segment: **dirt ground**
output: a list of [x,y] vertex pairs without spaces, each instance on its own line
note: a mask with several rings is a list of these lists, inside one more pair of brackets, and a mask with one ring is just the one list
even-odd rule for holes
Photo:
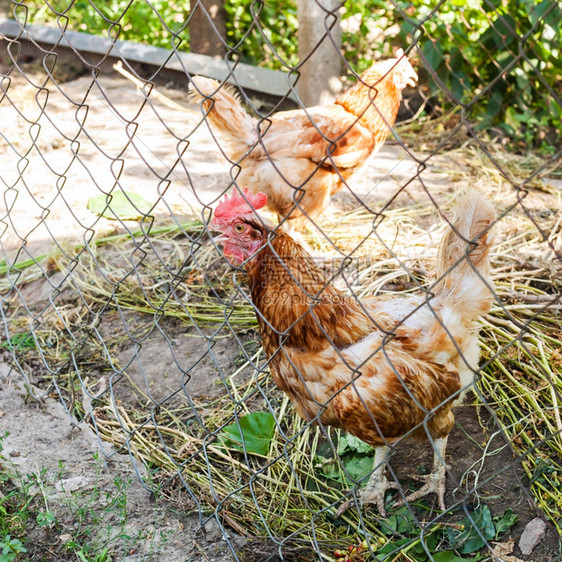
[[[77,526],[80,511],[88,509],[104,518],[103,523],[92,524],[92,529],[99,534],[98,541],[111,540],[113,559],[133,562],[144,560],[167,560],[171,562],[206,560],[217,562],[235,560],[218,524],[212,517],[203,527],[199,518],[179,511],[164,502],[158,502],[150,492],[142,486],[133,468],[129,457],[117,453],[106,443],[102,445],[88,424],[73,421],[60,402],[48,397],[31,400],[27,389],[6,364],[0,362],[0,433],[10,433],[5,439],[2,453],[6,460],[1,463],[8,472],[18,471],[21,475],[38,474],[42,485],[39,494],[60,525],[57,537],[49,536],[49,530],[35,525],[28,528],[30,543],[35,545],[27,554],[29,560],[69,560],[64,546]],[[104,496],[118,494],[118,489],[115,484],[119,479],[126,485],[126,503],[125,512],[104,507]],[[233,535],[232,544],[238,550],[243,544]],[[142,465],[137,465],[143,477]]]
[[[48,94],[15,75],[6,98],[0,105],[0,122],[10,124],[0,142],[0,171],[5,193],[0,209],[3,230],[0,237],[0,258],[9,262],[38,258],[56,247],[69,248],[95,233],[97,238],[139,227],[135,221],[119,222],[102,218],[88,209],[88,201],[118,185],[156,205],[152,211],[158,225],[204,216],[206,206],[214,203],[229,183],[230,167],[220,156],[198,108],[187,103],[185,92],[160,88],[162,93],[185,107],[185,112],[170,108],[157,101],[148,106],[136,86],[117,76],[100,76],[95,84],[88,75],[63,83],[60,91],[52,87]],[[30,385],[10,369],[11,359],[5,352],[0,368],[0,432],[9,431],[2,454],[23,474],[45,470],[43,496],[70,529],[76,508],[70,505],[68,490],[115,492],[115,477],[129,481],[125,535],[139,537],[138,541],[115,540],[114,553],[118,560],[225,561],[234,559],[218,522],[212,518],[203,531],[199,516],[183,512],[155,498],[140,484],[129,456],[116,453],[109,443],[102,443],[87,423],[72,421],[59,401],[52,397],[52,387]],[[220,373],[233,367],[245,343],[252,343],[256,336],[250,329],[235,346],[225,337],[209,348],[212,331],[196,333],[181,323],[158,319],[160,328],[138,337],[146,327],[131,311],[106,311],[98,330],[102,337],[113,337],[121,343],[107,352],[128,374],[114,385],[114,399],[122,405],[136,405],[141,394],[155,405],[165,403],[168,408],[185,401],[185,396],[212,399],[224,393]],[[480,411],[485,428],[480,425],[475,406],[460,407],[448,451],[453,472],[448,484],[448,497],[454,499],[467,493],[460,479],[477,459],[483,459],[470,473],[484,483],[479,492],[495,514],[510,508],[520,517],[511,534],[517,540],[530,520],[539,514],[527,493],[522,472],[499,435],[488,441],[495,430],[489,414]],[[459,169],[451,171],[446,155],[434,158],[418,175],[418,163],[397,144],[389,141],[367,166],[354,186],[357,194],[380,208],[409,178],[415,178],[392,205],[425,205],[429,193],[443,199],[467,182]],[[65,278],[47,268],[44,278],[24,285],[8,297],[18,313],[25,309],[31,317],[38,316],[63,290],[69,303],[79,301],[79,295],[69,285],[59,286]],[[405,447],[390,461],[400,478],[406,478],[411,466],[431,466],[429,447]],[[552,526],[548,524],[546,536],[528,560],[543,562],[555,560],[560,546]],[[344,191],[335,198],[331,213],[354,208],[354,197]],[[45,368],[40,363],[28,377],[32,384],[45,377]],[[227,529],[234,550],[242,549],[245,541]],[[541,210],[543,194],[536,192],[529,204]],[[39,528],[33,530],[39,545],[44,539]],[[91,379],[103,378],[93,365]],[[484,442],[488,442],[488,455],[481,455]],[[63,560],[60,548],[51,559]],[[113,512],[110,527],[119,527]],[[39,85],[40,75],[30,75]],[[80,106],[86,99],[87,113]]]

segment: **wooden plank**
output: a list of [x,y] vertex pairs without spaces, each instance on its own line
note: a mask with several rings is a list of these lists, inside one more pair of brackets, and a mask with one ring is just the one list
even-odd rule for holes
[[298,99],[292,86],[296,79],[296,75],[240,63],[235,64],[222,59],[194,53],[175,51],[128,41],[113,41],[109,38],[75,31],[64,31],[51,27],[36,25],[23,26],[17,21],[0,17],[0,36],[21,41],[29,41],[51,46],[59,45],[83,53],[89,53],[142,63],[190,74],[198,74],[219,80],[225,80],[238,86],[267,94],[281,97],[285,96],[294,101]]

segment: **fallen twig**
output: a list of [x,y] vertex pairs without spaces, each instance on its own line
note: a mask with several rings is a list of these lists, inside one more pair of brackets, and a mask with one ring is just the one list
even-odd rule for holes
[[[113,66],[113,69],[132,82],[139,88],[142,90],[146,97],[152,96],[162,102],[163,104],[172,109],[185,112],[188,111],[185,107],[179,104],[157,91],[154,85],[148,81],[144,83],[126,70],[124,68],[121,61],[117,61]],[[146,92],[147,83],[151,85],[150,92]]]

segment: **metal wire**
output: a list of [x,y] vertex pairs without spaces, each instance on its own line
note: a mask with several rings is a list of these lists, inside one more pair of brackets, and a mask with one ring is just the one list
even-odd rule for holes
[[[208,110],[188,129],[172,121],[153,96],[155,84],[172,60],[191,78],[180,54],[193,11],[176,27],[158,12],[157,4],[142,0],[156,14],[170,40],[169,55],[149,72],[121,55],[122,20],[133,3],[126,5],[117,19],[109,18],[94,0],[88,2],[107,25],[105,48],[95,61],[73,45],[69,34],[71,5],[57,12],[56,4],[44,3],[58,38],[50,47],[30,35],[29,6],[13,0],[13,17],[20,25],[16,37],[5,37],[9,66],[2,75],[0,105],[14,111],[28,136],[27,145],[6,125],[0,133],[11,164],[0,172],[5,194],[0,236],[3,276],[0,296],[5,359],[26,380],[32,392],[56,392],[72,420],[81,415],[94,428],[106,459],[126,451],[140,480],[149,490],[183,488],[202,524],[215,518],[236,560],[241,554],[231,539],[233,522],[228,510],[241,494],[250,494],[257,514],[254,528],[234,530],[263,538],[253,553],[260,559],[325,559],[330,555],[319,530],[343,500],[350,499],[363,537],[373,537],[371,516],[362,510],[358,491],[370,476],[348,477],[352,485],[335,501],[313,502],[291,456],[301,439],[320,428],[315,440],[325,440],[341,472],[347,471],[330,428],[320,420],[332,401],[323,404],[308,393],[318,413],[295,429],[283,418],[291,408],[269,381],[272,358],[248,349],[256,329],[249,318],[241,331],[238,316],[249,304],[260,321],[269,325],[280,341],[277,353],[293,366],[304,389],[308,383],[286,350],[292,327],[278,331],[252,302],[242,269],[231,273],[209,235],[207,223],[218,197],[237,184],[249,153],[234,161],[211,126],[210,133],[230,168],[218,173],[221,186],[214,198],[205,193],[197,179],[210,154],[195,154],[197,135],[205,126]],[[439,20],[444,0],[422,15],[393,2],[392,7],[411,27],[406,53],[419,57],[421,70],[437,84],[460,119],[431,150],[424,149],[425,137],[407,143],[394,132],[394,142],[416,169],[382,202],[373,198],[392,170],[361,197],[336,166],[332,154],[337,139],[328,139],[316,123],[317,132],[332,146],[318,167],[330,162],[353,200],[352,207],[327,228],[321,218],[309,216],[299,197],[307,187],[307,178],[293,185],[267,151],[267,136],[275,110],[297,98],[301,67],[326,40],[336,45],[331,33],[344,9],[344,3],[329,11],[323,4],[326,34],[305,60],[292,67],[278,55],[275,42],[267,34],[263,19],[264,1],[253,0],[249,6],[251,21],[243,39],[235,46],[221,36],[210,15],[208,20],[224,49],[228,74],[220,84],[233,83],[258,123],[256,148],[261,148],[282,180],[293,190],[294,207],[308,218],[323,242],[341,258],[327,264],[328,274],[312,294],[293,276],[310,304],[300,319],[310,317],[332,283],[339,283],[369,317],[356,283],[364,266],[350,269],[364,244],[374,237],[390,259],[401,266],[403,276],[422,296],[405,318],[389,329],[374,316],[371,320],[381,333],[380,345],[358,367],[350,364],[319,320],[315,322],[349,370],[349,380],[337,393],[353,389],[377,428],[377,423],[358,388],[367,361],[383,355],[411,399],[424,414],[422,423],[397,440],[380,436],[393,455],[404,439],[422,428],[434,449],[435,442],[428,425],[438,407],[429,412],[417,399],[392,361],[391,347],[399,329],[426,306],[462,356],[460,346],[433,306],[436,285],[429,285],[381,232],[401,199],[416,182],[435,210],[451,225],[442,200],[424,174],[461,129],[511,187],[516,197],[493,224],[521,211],[532,224],[555,263],[562,260],[555,242],[526,202],[530,183],[554,167],[562,153],[558,146],[550,157],[522,177],[509,170],[479,132],[471,113],[490,96],[514,68],[526,61],[544,88],[541,94],[561,106],[559,91],[542,75],[530,37],[556,8],[555,2],[522,37],[491,1],[480,8],[505,26],[504,48],[513,56],[506,66],[496,61],[497,76],[480,84],[479,92],[456,94],[432,66],[421,42],[431,35],[430,24]],[[242,446],[234,463],[242,470],[238,487],[227,490],[213,468],[221,454],[220,441],[228,424],[243,424],[244,412],[258,406],[273,415],[283,448],[257,463],[248,450],[241,430]],[[271,111],[263,111],[242,87],[237,72],[244,42],[255,32],[288,73],[287,87]],[[511,452],[512,462],[483,480],[478,469],[473,484],[448,499],[447,509],[465,513],[489,549],[493,546],[477,525],[473,510],[483,486],[504,471],[512,471],[531,502],[530,483],[514,469],[543,444],[558,437],[555,431],[546,431],[539,443],[519,453],[485,392],[477,385],[470,385],[493,422],[494,433]],[[517,337],[488,355],[476,374],[477,380],[517,344],[560,403],[562,396],[549,368],[535,358],[529,343],[534,323],[548,314],[559,319],[560,292],[540,302],[522,324],[503,296],[493,293],[496,312],[519,329]],[[284,534],[272,528],[261,485],[279,486],[269,476],[276,463],[286,464],[294,481],[294,492],[308,511],[307,519],[288,525]],[[108,61],[115,58],[145,86],[125,104],[115,96],[104,77]],[[408,512],[420,533],[396,546],[394,555],[420,541],[428,560],[435,560],[425,541],[437,524],[448,525],[447,514],[422,514],[406,501]],[[191,388],[204,367],[221,384],[214,400],[228,405],[230,414],[217,421]],[[355,211],[370,215],[372,230],[347,251],[340,250],[335,239],[336,231]],[[159,422],[161,413],[181,407],[192,439],[180,461],[173,435]],[[86,215],[67,194],[78,168],[93,196],[105,196],[102,212]],[[60,48],[66,45],[84,68],[79,97],[58,77]],[[128,162],[133,159],[155,188],[148,208],[131,196]],[[91,126],[93,108],[113,117],[123,137],[103,140]],[[142,131],[141,115],[153,115],[161,135],[175,152],[162,153]],[[186,221],[170,201],[177,185],[192,195],[192,213],[200,222]],[[27,197],[38,221],[28,230],[16,223],[18,197]],[[165,355],[172,385],[156,389],[149,367]],[[47,198],[38,194],[27,172],[32,165],[45,167],[45,182],[52,186]],[[185,289],[185,278],[195,277],[201,294],[213,302],[212,313],[192,305],[192,289]],[[230,379],[240,365],[253,375],[254,387],[242,396]],[[60,120],[51,107],[54,95],[59,93],[73,111],[72,119]],[[113,207],[121,193],[137,216],[136,222],[125,221]],[[29,72],[23,52],[31,44],[45,75]],[[163,227],[155,215],[165,214],[177,233],[171,242],[157,237]],[[63,153],[54,159],[41,140],[53,129]],[[48,284],[44,300],[37,303],[25,289],[39,279]],[[52,226],[54,212],[66,215],[71,243]],[[151,460],[138,447],[146,431],[157,434]],[[28,108],[18,97],[15,80],[24,80],[33,96]],[[203,463],[206,483],[185,477],[195,461]],[[144,476],[144,464],[158,463],[163,477],[150,482]],[[407,492],[389,463],[390,480],[398,485],[398,497],[404,500]],[[109,411],[118,437],[111,445],[105,428]],[[128,293],[132,285],[142,294],[143,310],[133,304]],[[30,334],[36,355],[29,360],[29,345],[17,338],[21,332]],[[47,253],[39,253],[32,242],[41,232]],[[344,69],[358,80],[360,76],[342,54]],[[114,233],[108,233],[104,215],[114,219]],[[271,238],[267,246],[282,263],[287,257],[276,253]],[[456,74],[456,67],[447,61],[448,73]],[[489,457],[488,442],[480,462]],[[222,285],[233,280],[232,292]],[[133,419],[124,404],[136,412]],[[104,414],[97,405],[108,404]]]

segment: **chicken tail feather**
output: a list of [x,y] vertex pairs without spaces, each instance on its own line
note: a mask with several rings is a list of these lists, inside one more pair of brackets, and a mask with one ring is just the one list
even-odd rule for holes
[[491,228],[496,218],[496,213],[492,204],[481,194],[474,191],[464,193],[458,200],[455,209],[455,215],[450,223],[451,228],[443,237],[439,251],[437,267],[438,282],[437,293],[451,300],[456,310],[461,313],[467,321],[471,321],[488,312],[493,298],[492,283],[490,276],[490,253],[493,242],[493,233]]
[[231,87],[222,85],[218,81],[200,76],[192,76],[192,86],[190,90],[190,99],[197,103],[201,103],[212,127],[220,136],[222,140],[228,144],[235,159],[240,158],[255,144],[257,140],[255,123],[251,116],[246,113],[241,106],[239,98]]

